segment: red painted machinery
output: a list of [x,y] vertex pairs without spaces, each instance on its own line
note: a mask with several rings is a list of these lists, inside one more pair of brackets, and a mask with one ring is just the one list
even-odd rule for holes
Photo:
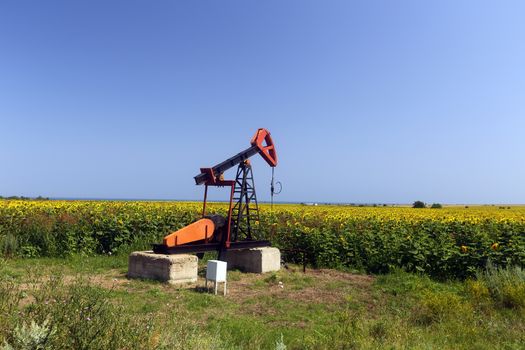
[[[186,253],[191,252],[200,253],[208,251],[223,251],[227,249],[239,249],[268,246],[270,242],[259,238],[257,227],[259,220],[258,205],[256,195],[252,169],[249,158],[256,154],[260,154],[263,158],[273,169],[277,164],[277,156],[275,146],[268,130],[260,127],[251,140],[251,146],[245,150],[211,168],[200,168],[201,173],[194,177],[196,185],[205,184],[202,219],[164,237],[163,243],[153,245],[154,253],[169,254]],[[218,215],[206,216],[206,210],[208,186],[229,187],[230,191],[229,209],[227,218]],[[238,166],[235,180],[224,180],[223,173],[234,166]],[[272,180],[272,199],[273,197],[273,178]]]

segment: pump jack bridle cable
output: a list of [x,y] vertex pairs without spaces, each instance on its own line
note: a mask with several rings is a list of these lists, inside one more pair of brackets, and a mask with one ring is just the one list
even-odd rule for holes
[[[278,182],[274,182],[274,167],[272,167],[272,171],[271,186],[271,209],[273,213],[273,199],[274,195],[276,195],[280,194],[282,190],[282,186],[281,182],[277,181]],[[276,183],[279,187],[279,189],[276,193],[275,189],[275,185]]]

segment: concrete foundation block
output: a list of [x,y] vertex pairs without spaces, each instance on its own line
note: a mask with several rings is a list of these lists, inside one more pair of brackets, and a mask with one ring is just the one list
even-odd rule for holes
[[165,255],[163,254],[156,254],[151,251],[139,251],[130,254],[128,264],[128,272],[127,276],[130,278],[140,278],[160,280],[172,284],[180,284],[193,282],[197,282],[198,260],[196,255],[182,254]]
[[280,270],[281,255],[279,249],[272,247],[262,247],[260,248],[256,248],[237,250],[227,250],[224,257],[221,259],[227,262],[228,269],[238,269],[245,272],[262,273]]

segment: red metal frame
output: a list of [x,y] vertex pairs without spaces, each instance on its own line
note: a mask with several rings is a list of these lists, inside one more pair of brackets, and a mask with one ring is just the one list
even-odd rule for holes
[[226,187],[229,186],[230,188],[230,197],[228,214],[227,225],[227,235],[225,241],[225,248],[230,248],[230,238],[231,220],[233,201],[235,182],[234,180],[217,180],[213,173],[213,170],[210,168],[201,168],[201,172],[209,174],[208,180],[205,184],[205,188],[204,195],[202,216],[204,217],[206,214],[207,194],[208,190],[208,186]]
[[[227,231],[224,248],[230,248],[231,241],[230,240],[233,201],[235,186],[235,180],[223,180],[218,177],[222,174],[215,175],[213,168],[200,168],[201,174],[206,174],[204,197],[202,214],[204,218],[206,211],[208,186],[226,187],[230,186],[230,195],[227,225]],[[269,131],[263,128],[259,128],[251,140],[251,145],[258,147],[259,153],[263,158],[271,167],[275,167],[277,164],[277,155],[274,144]]]

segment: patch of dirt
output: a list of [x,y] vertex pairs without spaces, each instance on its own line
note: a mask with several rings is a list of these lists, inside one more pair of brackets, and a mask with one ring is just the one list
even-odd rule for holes
[[[102,274],[88,274],[66,275],[59,276],[61,283],[66,285],[70,285],[80,278],[85,280],[91,284],[107,289],[121,287],[130,285],[131,281],[123,274],[115,270],[110,270]],[[42,276],[32,281],[20,283],[17,286],[19,290],[24,291],[39,289],[42,284],[49,282],[52,278],[49,276]]]
[[[117,270],[110,270],[106,273],[97,275],[88,275],[89,281],[93,284],[103,288],[110,289],[117,289],[130,286],[131,282],[125,275],[121,273]],[[71,281],[75,280],[71,277]]]
[[313,269],[311,270],[307,270],[307,274],[309,275],[311,274],[319,277],[320,278],[331,280],[341,280],[350,281],[354,285],[363,287],[368,288],[374,280],[374,277],[370,275],[358,274],[351,273],[328,269]]
[[[228,282],[228,298],[237,300],[239,303],[243,303],[250,299],[257,299],[264,296],[273,298],[286,299],[304,303],[315,303],[332,304],[336,306],[346,302],[346,296],[349,294],[369,294],[374,279],[372,276],[347,273],[328,269],[314,270],[307,269],[306,274],[282,270],[279,274],[284,281],[280,285],[278,277],[276,283],[271,283],[263,281],[269,275],[251,274],[244,274],[239,281]],[[294,283],[293,279],[289,284],[286,280],[292,275],[300,280],[303,276],[309,280],[302,287],[301,282]],[[336,287],[331,286],[332,283],[337,283]],[[252,305],[256,309],[257,303]]]

